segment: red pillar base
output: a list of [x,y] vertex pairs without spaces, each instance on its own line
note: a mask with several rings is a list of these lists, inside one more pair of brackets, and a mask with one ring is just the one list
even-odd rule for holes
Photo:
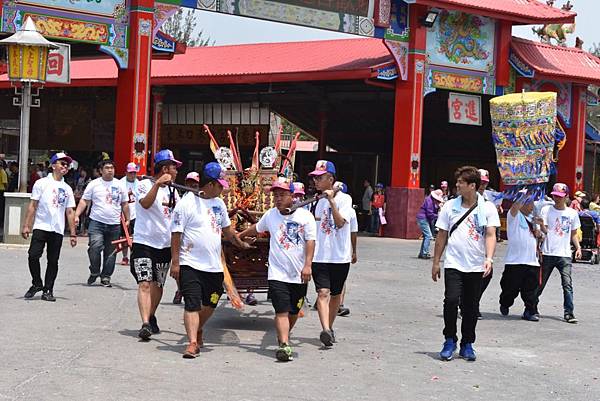
[[384,236],[405,239],[418,239],[421,234],[416,222],[416,215],[424,200],[424,190],[420,188],[408,188],[388,187],[386,190],[386,216],[387,224],[384,228]]

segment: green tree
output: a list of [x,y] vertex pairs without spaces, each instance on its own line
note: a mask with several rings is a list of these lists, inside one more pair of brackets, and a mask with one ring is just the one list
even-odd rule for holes
[[600,43],[593,43],[591,48],[589,49],[590,53],[594,54],[596,57],[600,57]]
[[211,46],[215,44],[215,40],[211,41],[210,37],[206,38],[203,38],[203,29],[196,33],[196,28],[198,23],[197,16],[193,10],[180,8],[177,12],[162,25],[161,30],[168,35],[174,38],[179,42],[191,47]]
[[316,139],[301,128],[288,120],[285,117],[281,116],[281,122],[283,126],[282,134],[293,138],[297,132],[300,132],[299,140],[304,141],[315,141]]

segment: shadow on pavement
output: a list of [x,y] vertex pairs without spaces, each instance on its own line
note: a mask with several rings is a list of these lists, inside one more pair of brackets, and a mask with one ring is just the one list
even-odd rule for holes
[[[66,286],[77,286],[93,288],[107,288],[105,287],[104,287],[100,284],[96,283],[91,285],[87,285],[87,283],[67,283]],[[136,288],[124,287],[119,284],[115,283],[111,283],[111,287],[107,287],[110,288],[108,289],[113,288],[125,291],[137,291],[137,286]]]
[[423,351],[416,351],[418,352],[414,352],[414,354],[427,356],[437,361],[441,361],[440,359],[439,352]]

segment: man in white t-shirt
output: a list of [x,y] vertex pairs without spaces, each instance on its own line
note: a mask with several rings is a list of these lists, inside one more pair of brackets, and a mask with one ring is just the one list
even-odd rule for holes
[[171,224],[173,209],[179,198],[177,191],[168,185],[176,179],[177,169],[182,163],[174,158],[172,151],[165,149],[156,153],[154,157],[154,174],[153,179],[144,179],[138,183],[136,196],[138,200],[136,204],[136,211],[137,229],[133,239],[130,266],[130,271],[138,285],[138,304],[142,325],[138,333],[139,337],[146,342],[151,336],[160,332],[156,317],[156,310],[162,298],[164,285],[171,262]]
[[[22,235],[26,240],[32,231],[31,240],[28,255],[29,270],[32,277],[32,285],[24,297],[30,300],[38,291],[43,291],[42,296],[43,300],[54,302],[56,299],[53,294],[53,290],[58,271],[58,262],[62,245],[65,228],[65,215],[69,225],[70,235],[70,243],[72,247],[76,246],[77,240],[74,219],[74,210],[75,204],[73,192],[70,186],[66,184],[63,177],[68,173],[72,158],[61,152],[54,154],[50,160],[52,167],[52,174],[35,182],[22,231]],[[47,265],[44,282],[42,282],[40,260],[46,245]]]
[[266,232],[270,233],[270,239],[268,271],[269,297],[275,310],[275,323],[279,345],[275,357],[280,361],[289,361],[293,359],[292,350],[289,344],[289,335],[296,322],[307,292],[307,284],[311,277],[312,271],[311,264],[315,248],[316,230],[316,224],[313,215],[304,208],[299,208],[290,214],[285,214],[286,209],[290,208],[293,204],[294,185],[283,176],[274,181],[271,187],[275,207],[267,211],[257,224],[253,225],[240,234],[240,238]]
[[568,194],[568,188],[566,184],[556,183],[553,188],[551,195],[555,204],[542,208],[541,216],[543,220],[541,227],[546,236],[542,248],[542,281],[537,294],[536,305],[536,314],[540,297],[554,268],[558,270],[561,275],[564,303],[564,320],[569,323],[577,323],[574,313],[573,292],[571,275],[572,261],[571,243],[575,246],[575,258],[581,258],[581,249],[577,235],[577,230],[580,226],[579,216],[576,210],[566,207],[566,201]]
[[77,207],[75,214],[75,222],[78,226],[80,217],[86,210],[88,203],[91,203],[90,220],[88,231],[89,238],[88,251],[90,275],[87,281],[87,285],[92,285],[100,276],[102,286],[111,287],[110,279],[114,271],[116,258],[115,246],[112,242],[118,239],[121,229],[121,213],[124,217],[125,225],[129,225],[129,211],[127,195],[124,185],[118,179],[114,179],[114,162],[108,158],[99,163],[101,177],[92,180],[87,186]]
[[351,258],[351,231],[350,222],[354,214],[352,206],[352,198],[340,190],[334,191],[333,186],[335,182],[336,170],[332,162],[320,159],[316,164],[315,170],[309,174],[313,179],[317,190],[324,194],[325,198],[320,199],[317,203],[314,214],[317,221],[317,237],[315,253],[313,258],[312,271],[316,290],[318,294],[317,307],[322,329],[319,340],[326,346],[332,346],[335,341],[333,326],[341,301],[341,295],[348,275]]
[[[120,180],[125,187],[127,195],[127,199],[129,206],[129,216],[130,220],[128,228],[128,232],[130,236],[133,236],[135,227],[136,213],[136,207],[137,187],[138,183],[137,174],[139,170],[138,166],[135,163],[131,162],[126,165],[126,175]],[[120,264],[124,266],[129,266],[129,260],[128,256],[129,252],[129,248],[125,242],[122,249],[122,259]],[[125,233],[123,228],[121,225],[121,236],[124,237]]]
[[535,228],[538,221],[529,217],[535,208],[533,200],[526,201],[528,195],[526,191],[522,191],[519,199],[513,203],[507,216],[507,228],[508,246],[505,258],[505,266],[500,283],[501,287],[501,293],[499,299],[501,314],[506,317],[509,313],[509,309],[513,304],[516,297],[520,292],[525,308],[521,318],[533,322],[540,320],[536,314],[536,294],[538,290],[538,280],[540,266],[538,256],[538,240],[541,236],[541,232]]
[[[200,185],[200,175],[196,172],[191,171],[186,175],[185,184],[188,187],[198,190]],[[175,280],[177,287],[173,300],[173,304],[182,304],[182,295],[180,290],[178,281]],[[195,196],[195,194],[191,192],[186,192],[183,197],[190,196]]]
[[[483,197],[487,201],[492,202],[496,206],[497,210],[500,215],[503,213],[502,204],[502,197],[495,191],[491,189],[488,189],[489,181],[489,171],[484,169],[478,169],[481,177],[481,182],[478,191]],[[482,281],[481,289],[479,299],[479,302],[490,283],[493,276],[493,270],[489,275],[484,277]],[[502,242],[502,239],[500,237],[500,230],[499,226],[496,230],[496,238],[497,242]],[[478,308],[477,313],[477,319],[483,319],[482,315]]]
[[[352,253],[351,264],[355,264],[357,261],[357,245],[358,223],[356,210],[353,207],[353,213],[352,217],[350,221],[351,241]],[[344,306],[345,295],[346,291],[346,282],[341,295],[340,306],[338,309],[337,316],[348,316],[350,313],[350,309]],[[348,193],[348,189],[346,184],[338,181],[334,185],[335,188],[338,184],[343,193]]]
[[200,181],[200,189],[203,193],[199,196],[185,195],[177,205],[173,213],[172,225],[171,250],[172,259],[171,276],[179,281],[179,287],[184,299],[184,323],[189,342],[182,358],[195,358],[199,353],[199,348],[203,346],[202,333],[204,325],[212,315],[223,292],[223,275],[221,235],[236,246],[247,250],[251,246],[240,240],[236,235],[229,218],[225,203],[219,196],[228,186],[221,167],[217,162],[205,164]]
[[451,361],[458,341],[457,332],[457,318],[459,301],[461,303],[462,313],[460,356],[469,361],[474,361],[476,356],[472,346],[476,338],[475,332],[481,285],[483,277],[490,275],[493,268],[493,259],[496,243],[496,227],[500,226],[499,216],[495,206],[483,198],[477,191],[481,181],[480,173],[474,166],[465,166],[458,169],[455,174],[458,197],[447,202],[442,208],[438,216],[436,226],[439,230],[435,246],[435,251],[432,268],[432,278],[435,283],[441,276],[440,261],[445,248],[444,273],[445,294],[443,311],[444,319],[443,333],[445,340],[440,356],[442,360]]

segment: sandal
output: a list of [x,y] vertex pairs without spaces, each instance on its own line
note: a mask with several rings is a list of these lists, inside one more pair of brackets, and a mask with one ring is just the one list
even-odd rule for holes
[[197,357],[199,353],[199,349],[197,343],[190,343],[187,347],[182,357],[185,359],[193,359]]

